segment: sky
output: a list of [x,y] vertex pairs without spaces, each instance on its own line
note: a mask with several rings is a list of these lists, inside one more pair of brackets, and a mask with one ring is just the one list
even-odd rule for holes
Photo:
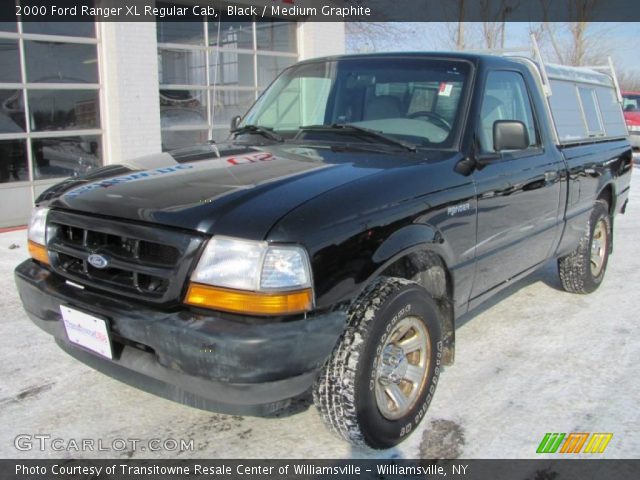
[[[612,23],[594,22],[589,27],[593,40],[607,55],[611,55],[617,70],[623,70],[640,78],[640,23]],[[363,51],[388,51],[401,50],[405,51],[428,50],[451,50],[451,44],[446,41],[446,26],[442,23],[419,23],[405,22],[393,24],[396,30],[389,33],[388,38],[383,38],[385,34],[380,34],[374,45],[366,45],[367,42],[360,43],[355,49]],[[507,22],[505,39],[507,48],[529,46],[529,23],[519,22]],[[397,29],[403,30],[402,41],[398,42]]]

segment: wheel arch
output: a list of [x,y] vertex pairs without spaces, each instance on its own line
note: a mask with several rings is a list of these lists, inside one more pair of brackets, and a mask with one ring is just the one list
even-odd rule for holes
[[616,195],[614,182],[608,182],[601,187],[598,194],[596,198],[598,200],[603,200],[607,202],[609,211],[609,214],[613,217],[615,210]]
[[378,268],[371,274],[363,284],[363,288],[381,276],[395,277],[415,281],[428,291],[440,309],[443,337],[443,365],[449,365],[453,364],[455,349],[454,298],[454,282],[450,267],[451,259],[444,237],[439,230],[429,225],[419,224],[414,224],[395,232],[386,241],[382,243],[373,255],[373,260],[379,264]]

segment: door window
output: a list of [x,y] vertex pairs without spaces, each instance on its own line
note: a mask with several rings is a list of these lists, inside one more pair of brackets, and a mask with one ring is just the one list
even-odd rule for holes
[[538,146],[538,137],[532,108],[523,77],[519,73],[508,71],[495,71],[489,73],[480,115],[480,130],[478,134],[481,149],[485,152],[494,151],[493,144],[493,124],[499,120],[513,120],[523,122],[528,131],[530,146]]

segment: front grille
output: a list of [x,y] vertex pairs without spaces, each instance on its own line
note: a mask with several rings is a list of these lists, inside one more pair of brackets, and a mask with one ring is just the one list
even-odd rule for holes
[[[190,267],[203,241],[203,237],[160,227],[137,224],[53,210],[48,215],[48,237],[47,244],[52,266],[56,272],[85,286],[155,303],[168,303],[180,300]],[[88,258],[94,254],[106,259],[107,265],[102,268],[92,265]]]

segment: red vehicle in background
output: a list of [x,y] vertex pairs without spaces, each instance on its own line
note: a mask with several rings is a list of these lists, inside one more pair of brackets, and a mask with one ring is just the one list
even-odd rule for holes
[[630,143],[634,149],[640,149],[640,91],[625,91],[623,94],[623,110],[625,119],[630,136]]

